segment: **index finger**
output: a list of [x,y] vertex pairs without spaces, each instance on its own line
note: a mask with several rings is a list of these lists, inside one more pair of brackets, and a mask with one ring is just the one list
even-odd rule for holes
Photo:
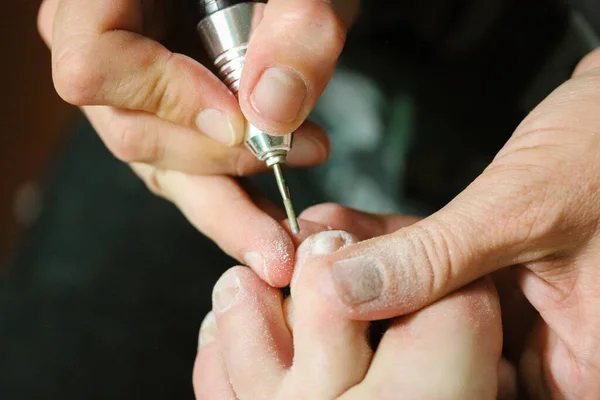
[[[40,31],[52,48],[53,76],[57,92],[68,102],[78,106],[105,105],[132,110],[151,112],[164,119],[199,131],[230,145],[239,144],[243,138],[244,120],[236,98],[222,82],[204,66],[184,55],[173,53],[159,43],[140,34],[145,22],[141,0],[100,0],[91,2],[83,0],[48,0],[40,14]],[[57,9],[54,16],[47,12],[51,8]]]

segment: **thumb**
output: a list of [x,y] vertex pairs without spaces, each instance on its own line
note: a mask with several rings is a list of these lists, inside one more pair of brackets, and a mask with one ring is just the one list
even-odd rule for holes
[[[389,318],[413,312],[429,304],[459,288],[502,267],[528,262],[549,255],[556,247],[556,240],[545,234],[554,221],[540,222],[541,214],[536,212],[539,208],[534,202],[533,193],[529,198],[526,180],[521,185],[519,175],[508,169],[504,171],[486,173],[443,209],[427,218],[389,234],[349,246],[333,254],[313,260],[321,265],[317,268],[323,296],[342,312],[352,318],[368,320]],[[520,185],[517,189],[509,190],[506,185]]]
[[321,264],[315,267],[323,296],[350,318],[368,320],[389,318],[413,312],[457,289],[500,268],[513,265],[523,265],[547,276],[555,272],[549,269],[588,243],[598,230],[597,203],[598,128],[600,121],[597,110],[600,103],[600,52],[596,51],[582,61],[572,79],[562,85],[528,115],[490,165],[476,180],[444,208],[426,219],[383,236],[353,245],[327,256],[310,261]]

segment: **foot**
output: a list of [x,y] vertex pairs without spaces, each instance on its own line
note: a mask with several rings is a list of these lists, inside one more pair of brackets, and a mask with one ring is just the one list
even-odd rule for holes
[[370,323],[338,318],[318,300],[318,283],[311,278],[315,273],[310,257],[336,251],[356,241],[352,235],[339,231],[328,231],[310,237],[298,248],[296,269],[291,288],[291,296],[284,300],[280,291],[267,285],[251,269],[236,266],[225,273],[215,287],[213,295],[213,310],[203,322],[194,374],[194,386],[198,399],[317,399],[361,400],[366,399],[496,399],[498,371],[502,342],[499,304],[492,284],[486,280],[479,281],[412,315],[390,321],[376,349],[372,349],[368,336]]

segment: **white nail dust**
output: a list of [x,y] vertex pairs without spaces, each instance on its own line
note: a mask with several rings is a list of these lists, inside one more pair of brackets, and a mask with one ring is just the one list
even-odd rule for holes
[[293,247],[287,233],[278,226],[277,230],[273,229],[274,234],[276,232],[278,233],[266,240],[264,238],[256,239],[255,242],[259,242],[265,258],[264,265],[264,269],[267,282],[272,286],[274,286],[274,281],[276,280],[280,281],[282,277],[290,274],[292,266],[291,264],[293,255],[292,251]]
[[314,255],[325,255],[330,254],[339,250],[354,242],[353,237],[349,233],[342,231],[325,231],[314,236],[311,253]]
[[292,287],[297,280],[303,267],[311,258],[315,256],[331,254],[357,242],[358,240],[348,232],[336,230],[338,231],[325,231],[311,236],[304,241],[298,248],[296,252],[296,257],[294,271],[292,279]]

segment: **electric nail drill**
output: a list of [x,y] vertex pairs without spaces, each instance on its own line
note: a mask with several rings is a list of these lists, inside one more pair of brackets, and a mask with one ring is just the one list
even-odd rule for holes
[[[251,36],[261,19],[266,5],[266,0],[243,1],[239,0],[195,0],[201,18],[197,26],[197,30],[215,67],[220,78],[236,96],[237,95],[246,53]],[[292,134],[282,136],[270,135],[247,123],[245,135],[245,144],[252,153],[274,171],[277,185],[283,199],[284,205],[291,229],[295,234],[299,233],[299,227],[293,207],[289,191],[282,172],[282,167],[292,146]]]

